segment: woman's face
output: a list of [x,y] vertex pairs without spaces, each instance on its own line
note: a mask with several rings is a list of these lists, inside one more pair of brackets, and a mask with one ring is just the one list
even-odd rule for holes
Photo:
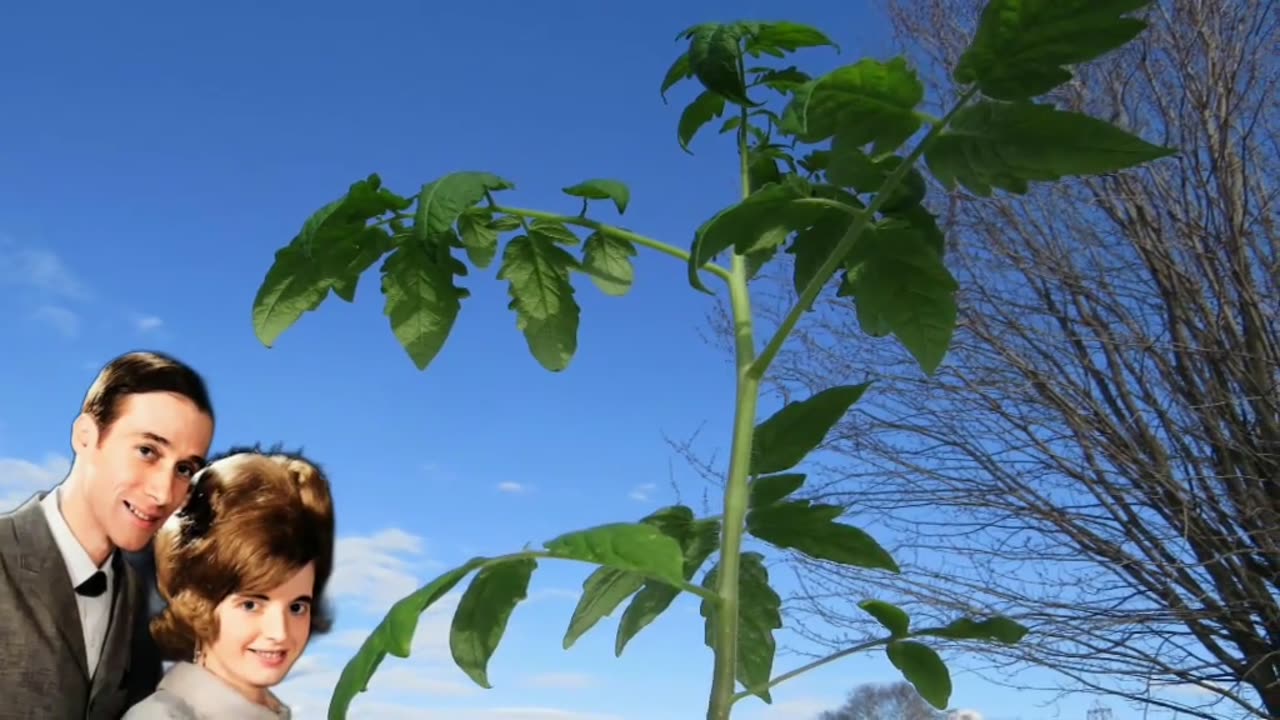
[[282,681],[303,651],[309,639],[315,572],[314,563],[308,563],[289,579],[266,594],[231,594],[216,607],[219,629],[217,640],[203,649],[205,666],[254,702],[262,702],[268,689]]

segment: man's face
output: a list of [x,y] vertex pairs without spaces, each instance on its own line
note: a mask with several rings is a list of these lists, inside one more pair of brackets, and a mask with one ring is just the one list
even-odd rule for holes
[[186,501],[195,473],[204,465],[214,430],[212,419],[187,398],[173,393],[156,392],[125,395],[120,402],[116,419],[102,432],[87,415],[78,419],[75,430],[76,462],[85,464],[87,492],[91,513],[108,540],[116,547],[132,552],[143,549],[166,519]]

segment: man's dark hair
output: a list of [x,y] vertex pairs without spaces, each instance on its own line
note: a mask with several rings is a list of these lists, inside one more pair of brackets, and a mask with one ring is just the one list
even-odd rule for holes
[[103,367],[86,394],[81,410],[94,419],[101,432],[105,432],[119,415],[120,405],[127,395],[157,392],[169,392],[185,397],[195,404],[198,409],[213,419],[214,415],[206,385],[200,374],[184,363],[168,355],[152,351],[135,351],[116,357]]

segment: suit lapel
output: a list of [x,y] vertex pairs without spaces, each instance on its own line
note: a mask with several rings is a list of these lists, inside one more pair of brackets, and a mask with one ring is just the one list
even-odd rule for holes
[[83,632],[74,590],[69,579],[68,572],[39,503],[46,493],[37,494],[12,514],[16,545],[13,550],[21,570],[16,576],[26,596],[36,600],[30,604],[42,633],[50,637],[59,637],[70,651],[85,679],[89,677]]
[[115,578],[112,607],[107,633],[91,689],[92,696],[97,696],[104,690],[115,690],[124,685],[123,677],[127,674],[135,614],[134,610],[139,600],[133,569],[123,559],[118,550],[113,557],[114,574]]

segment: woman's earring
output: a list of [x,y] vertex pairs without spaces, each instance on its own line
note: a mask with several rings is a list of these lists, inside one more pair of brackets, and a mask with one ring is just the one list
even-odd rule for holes
[[202,653],[198,647],[194,652],[193,657],[193,663],[197,665],[202,665]]

